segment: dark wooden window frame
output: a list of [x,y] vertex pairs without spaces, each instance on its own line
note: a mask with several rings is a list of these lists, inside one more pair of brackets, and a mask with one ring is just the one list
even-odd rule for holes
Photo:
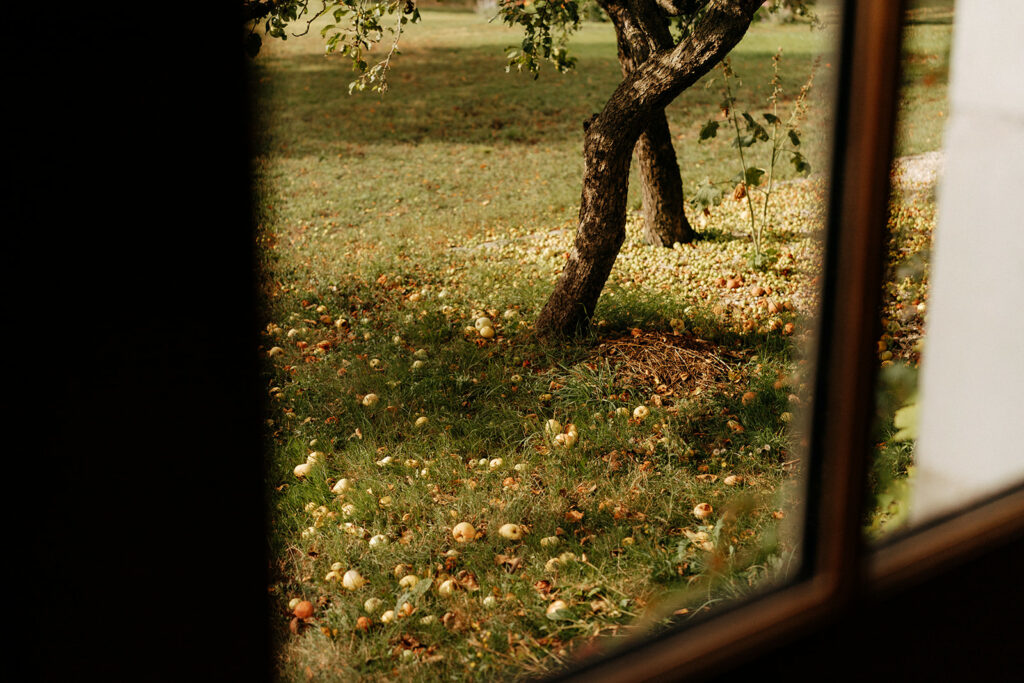
[[1018,486],[992,498],[890,538],[876,549],[867,547],[862,530],[877,368],[873,345],[881,331],[879,316],[891,164],[899,85],[904,0],[848,0],[843,4],[832,172],[809,459],[803,568],[791,584],[701,619],[694,619],[640,643],[628,643],[619,650],[577,666],[558,680],[619,681],[698,679],[727,675],[745,662],[755,662],[793,643],[809,643],[809,633],[851,620],[859,603],[883,604],[946,572],[1007,543],[1024,537],[1024,487]]

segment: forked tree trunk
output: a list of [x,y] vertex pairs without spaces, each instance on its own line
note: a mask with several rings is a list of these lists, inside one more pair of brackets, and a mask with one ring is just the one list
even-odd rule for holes
[[585,128],[584,153],[585,166],[578,227],[568,260],[552,294],[538,317],[536,328],[541,336],[573,334],[583,328],[589,321],[625,236],[625,218],[629,168],[634,147],[653,114],[661,111],[677,96],[722,60],[744,35],[755,12],[764,0],[712,0],[687,40],[675,47],[661,48],[657,36],[646,30],[657,7],[652,0],[630,0],[629,8],[641,35],[647,35],[652,53],[623,80],[599,114],[592,118]]
[[[688,243],[696,237],[685,215],[682,181],[668,123],[663,109],[652,114],[647,125],[636,143],[635,152],[641,182],[644,222],[643,239],[645,243],[670,248],[675,242]],[[652,45],[662,49],[671,48],[672,42],[666,16],[655,10],[648,15],[649,26],[645,28],[635,17],[628,5],[619,0],[602,0],[602,5],[616,29],[618,56],[624,77],[628,77],[631,72],[652,54]]]

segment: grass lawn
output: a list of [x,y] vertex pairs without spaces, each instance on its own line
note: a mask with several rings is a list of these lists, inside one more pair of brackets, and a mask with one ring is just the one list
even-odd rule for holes
[[[544,72],[539,80],[504,72],[503,48],[516,42],[516,35],[471,13],[430,11],[405,39],[388,95],[347,95],[351,74],[341,60],[324,57],[318,35],[267,44],[255,63],[260,122],[255,160],[261,277],[265,313],[267,486],[277,674],[285,680],[490,680],[550,672],[606,636],[642,633],[763,588],[798,565],[802,405],[807,404],[810,369],[805,358],[816,305],[824,181],[782,183],[773,196],[772,263],[764,272],[748,268],[744,204],[728,199],[708,217],[691,217],[705,239],[671,250],[639,244],[639,215],[630,214],[627,239],[597,310],[594,332],[572,344],[538,343],[529,328],[560,270],[575,227],[582,169],[582,121],[599,108],[620,79],[610,24],[586,24],[573,43],[579,68],[567,76]],[[733,54],[741,105],[762,112],[775,50],[783,45],[783,82],[790,102],[821,54],[803,145],[815,171],[826,168],[831,32],[786,25],[756,25]],[[717,83],[685,92],[668,110],[687,193],[705,179],[726,180],[739,170],[727,138],[696,142],[701,124],[719,115]],[[926,248],[932,216],[928,199],[899,200],[894,206],[890,331],[885,343],[894,360],[916,361],[917,321],[897,314],[920,293],[922,278],[897,278],[898,267]],[[914,116],[944,107],[947,25],[915,27],[905,109]],[[899,149],[909,153],[937,148],[940,128],[934,122],[904,126]],[[310,618],[292,619],[299,601],[310,602]],[[452,530],[465,521],[469,540],[456,540]],[[481,317],[488,317],[494,336],[477,331]],[[630,205],[640,208],[634,177]]]

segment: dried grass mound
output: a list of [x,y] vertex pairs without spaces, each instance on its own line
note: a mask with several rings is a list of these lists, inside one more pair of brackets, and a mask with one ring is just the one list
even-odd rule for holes
[[635,329],[619,336],[606,339],[595,348],[596,355],[610,363],[620,381],[629,385],[650,387],[663,396],[682,396],[698,394],[728,380],[731,367],[726,359],[734,359],[737,354],[710,342],[690,335]]

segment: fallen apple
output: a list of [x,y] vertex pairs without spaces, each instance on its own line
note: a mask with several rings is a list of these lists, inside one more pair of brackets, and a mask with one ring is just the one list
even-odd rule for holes
[[415,575],[410,574],[402,577],[399,582],[399,586],[402,588],[412,588],[419,582],[419,578]]
[[469,522],[461,522],[453,528],[452,534],[456,541],[460,543],[474,541],[476,532],[474,528]]
[[350,569],[342,576],[342,583],[345,588],[349,590],[356,590],[366,584],[365,578],[355,569]]
[[510,540],[520,540],[523,535],[523,530],[518,524],[508,523],[501,526],[498,533],[503,537]]
[[336,482],[332,488],[332,492],[336,494],[340,494],[347,490],[351,485],[351,480],[346,478],[342,478]]
[[700,503],[693,508],[693,515],[699,519],[705,519],[711,516],[713,509],[711,505],[707,503]]
[[311,470],[313,466],[307,462],[306,463],[302,463],[296,466],[293,471],[295,476],[301,478],[305,477]]
[[300,619],[306,619],[312,616],[314,612],[312,602],[303,600],[298,603],[293,610],[293,615]]
[[373,393],[369,393],[364,396],[361,403],[365,406],[370,407],[374,406],[379,400],[379,396]]
[[546,617],[550,620],[557,620],[564,617],[559,613],[564,610],[568,610],[568,606],[563,600],[555,600],[550,603],[546,610]]
[[640,405],[635,408],[633,412],[633,417],[639,421],[641,421],[647,417],[650,413],[650,410],[644,405]]

